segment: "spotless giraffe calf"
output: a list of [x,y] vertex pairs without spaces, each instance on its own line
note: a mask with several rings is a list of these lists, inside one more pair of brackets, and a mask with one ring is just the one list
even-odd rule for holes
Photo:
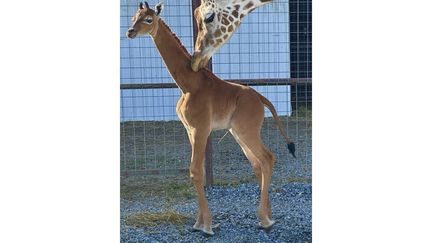
[[125,35],[131,39],[143,35],[149,35],[153,40],[169,72],[182,93],[176,108],[177,115],[186,129],[192,148],[190,171],[190,177],[196,189],[199,207],[196,221],[193,228],[210,235],[214,235],[211,215],[204,190],[204,159],[206,143],[211,131],[223,129],[228,129],[239,144],[252,166],[260,186],[260,203],[258,209],[259,223],[261,227],[268,229],[276,222],[271,219],[271,210],[268,190],[271,178],[273,166],[276,158],[261,141],[260,132],[264,117],[264,106],[270,110],[282,135],[285,139],[290,152],[294,157],[295,151],[294,143],[289,139],[280,123],[276,110],[270,101],[249,87],[224,81],[205,68],[195,72],[191,69],[191,56],[175,35],[160,17],[163,7],[162,3],[157,4],[154,11],[146,2],[140,4],[136,13],[132,18],[132,24]]

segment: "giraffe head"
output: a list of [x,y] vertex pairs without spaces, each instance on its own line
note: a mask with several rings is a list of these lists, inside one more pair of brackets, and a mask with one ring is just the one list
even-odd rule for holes
[[163,9],[163,3],[161,2],[155,6],[155,10],[150,8],[147,2],[145,2],[145,5],[141,2],[137,11],[132,18],[132,24],[126,33],[126,36],[131,39],[132,39],[140,35],[148,34],[152,35],[156,34],[158,27],[158,22],[159,16]]
[[195,72],[204,67],[207,66],[209,60],[216,51],[229,40],[232,35],[240,25],[243,18],[253,10],[267,3],[271,2],[271,0],[201,0],[201,5],[195,9],[194,15],[198,28],[198,32],[191,64],[192,68]]

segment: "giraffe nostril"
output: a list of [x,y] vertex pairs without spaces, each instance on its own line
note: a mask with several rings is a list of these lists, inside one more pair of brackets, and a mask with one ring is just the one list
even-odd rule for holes
[[134,31],[134,28],[129,28],[128,31],[130,33]]

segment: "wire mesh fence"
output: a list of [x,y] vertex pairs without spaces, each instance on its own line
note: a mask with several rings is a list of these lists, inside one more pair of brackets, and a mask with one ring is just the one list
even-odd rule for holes
[[[189,143],[186,134],[175,113],[175,104],[180,95],[180,90],[176,88],[168,88],[164,89],[121,89],[121,96],[121,172],[139,172],[151,174],[165,174],[173,170],[186,168],[185,163],[190,153]],[[169,84],[173,83],[155,47],[150,38],[140,38],[133,40],[128,40],[125,36],[126,31],[130,24],[130,19],[137,10],[139,1],[121,0],[121,84]],[[187,49],[191,52],[193,44],[191,9],[191,3],[187,1],[169,1],[163,13],[163,18],[180,38]]]
[[[273,178],[277,180],[310,182],[311,178],[311,108],[310,104],[311,90],[311,42],[310,33],[311,19],[302,17],[310,15],[310,1],[296,1],[280,0],[259,8],[244,18],[241,25],[228,44],[224,45],[212,59],[213,72],[223,79],[237,81],[251,86],[269,99],[274,105],[289,135],[297,145],[297,160],[290,156],[285,143],[268,111],[261,131],[263,141],[277,157]],[[130,17],[136,12],[139,1],[121,0],[121,7],[121,121],[120,125],[121,145],[121,171],[123,175],[138,174],[148,178],[176,175],[186,179],[190,160],[191,147],[185,131],[175,112],[176,103],[181,94],[179,89],[175,87],[150,37],[143,37],[130,40],[126,39],[125,33],[130,24]],[[221,139],[227,130],[214,131],[210,137],[212,146],[211,153],[215,184],[228,184],[234,181],[245,181],[254,180],[252,169],[239,146],[230,134]],[[166,0],[162,18],[177,35],[189,52],[192,52],[194,36],[192,6],[200,1]]]

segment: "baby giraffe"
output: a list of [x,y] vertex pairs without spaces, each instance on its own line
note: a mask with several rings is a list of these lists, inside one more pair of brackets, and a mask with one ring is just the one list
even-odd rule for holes
[[128,38],[132,39],[138,36],[148,34],[153,40],[169,72],[182,93],[176,107],[176,111],[187,132],[192,148],[190,171],[190,177],[196,189],[199,207],[196,222],[192,228],[213,236],[211,214],[208,205],[204,190],[204,171],[203,167],[206,143],[209,135],[213,130],[228,129],[241,147],[252,166],[260,186],[260,201],[258,212],[261,228],[268,229],[276,222],[271,219],[271,210],[268,191],[273,166],[275,161],[275,157],[262,142],[260,136],[260,131],[264,116],[264,105],[270,110],[280,131],[285,139],[290,153],[294,156],[295,148],[281,125],[275,109],[271,102],[254,90],[246,86],[227,82],[220,79],[207,69],[202,69],[195,73],[191,67],[191,56],[185,48],[163,20],[159,17],[163,7],[162,3],[157,4],[154,11],[147,3],[141,3],[136,13],[132,18],[132,24],[126,34]]

